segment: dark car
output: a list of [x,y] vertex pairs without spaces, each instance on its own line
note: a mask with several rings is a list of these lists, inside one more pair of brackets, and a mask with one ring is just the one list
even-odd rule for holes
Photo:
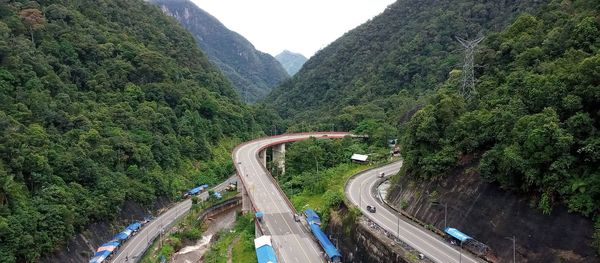
[[366,207],[369,212],[374,213],[376,212],[376,207],[370,205],[366,205],[368,206]]

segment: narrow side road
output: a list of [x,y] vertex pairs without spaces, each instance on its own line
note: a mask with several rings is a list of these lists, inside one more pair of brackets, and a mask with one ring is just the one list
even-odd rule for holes
[[[459,262],[472,263],[478,263],[482,261],[473,257],[468,254],[459,252],[456,247],[451,245],[444,240],[429,231],[416,226],[406,221],[394,211],[385,205],[379,203],[373,190],[376,186],[381,172],[388,176],[395,174],[399,171],[402,165],[402,160],[394,163],[370,170],[362,172],[353,177],[346,185],[345,193],[350,202],[359,207],[362,213],[390,233],[398,236],[401,240],[420,252],[433,261],[443,263]],[[367,205],[376,207],[376,213],[371,213],[366,208]]]
[[[173,223],[188,212],[192,205],[191,199],[186,199],[165,212],[141,228],[139,232],[128,240],[124,244],[111,261],[115,263],[128,262],[138,262],[146,250],[157,236],[162,232],[166,232]],[[222,191],[231,183],[236,182],[238,176],[232,176],[214,188],[215,191]],[[206,191],[198,195],[200,199],[204,200],[208,198],[208,192]]]

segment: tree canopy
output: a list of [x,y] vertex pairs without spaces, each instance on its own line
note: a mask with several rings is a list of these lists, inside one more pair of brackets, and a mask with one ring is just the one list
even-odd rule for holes
[[[449,79],[425,107],[416,113],[407,126],[402,153],[406,157],[402,173],[422,178],[431,179],[442,177],[453,168],[466,163],[473,158],[479,159],[476,169],[485,179],[499,183],[503,188],[530,196],[538,208],[545,213],[550,213],[554,205],[564,204],[572,211],[594,218],[600,222],[600,133],[600,19],[600,3],[592,0],[574,1],[553,1],[536,16],[524,14],[501,32],[489,35],[476,63],[483,66],[477,70],[480,76],[474,98],[468,101],[456,94],[458,83]],[[600,223],[597,224],[598,236],[600,241]]]
[[449,73],[462,63],[463,55],[461,47],[454,37],[472,38],[486,33],[500,30],[521,12],[537,10],[549,1],[523,1],[419,0],[400,0],[392,4],[381,14],[360,26],[350,31],[313,56],[294,77],[273,91],[264,102],[274,106],[284,119],[288,119],[290,123],[306,122],[318,126],[322,124],[335,124],[336,129],[345,130],[353,129],[360,124],[360,115],[369,114],[371,110],[379,115],[368,118],[394,125],[405,120],[406,114],[424,103],[423,96],[428,94],[447,78]]
[[159,9],[140,0],[122,1],[105,0],[59,1],[23,1],[3,1],[0,5],[0,262],[35,262],[43,255],[63,246],[67,240],[91,222],[113,219],[126,199],[149,205],[158,196],[172,197],[202,180],[214,180],[231,172],[230,157],[215,166],[215,149],[222,141],[248,139],[262,131],[253,117],[253,111],[241,102],[231,86],[198,49],[191,35],[181,28],[174,20],[163,15]]

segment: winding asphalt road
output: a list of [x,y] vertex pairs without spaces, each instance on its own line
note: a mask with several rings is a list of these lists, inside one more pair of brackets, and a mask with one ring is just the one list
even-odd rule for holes
[[303,140],[311,137],[322,138],[343,138],[348,133],[304,133],[302,134],[291,134],[262,138],[245,143],[237,147],[233,153],[234,162],[244,185],[247,190],[253,206],[256,211],[260,211],[264,213],[262,225],[272,237],[273,246],[276,251],[279,262],[291,262],[308,263],[325,262],[322,250],[307,229],[292,219],[295,211],[284,194],[260,161],[258,155],[260,151],[270,146],[288,142]]
[[[378,175],[383,171],[387,176],[395,174],[399,171],[402,165],[402,160],[391,164],[360,173],[355,176],[347,183],[345,191],[348,198],[352,203],[359,207],[363,214],[389,232],[397,236],[403,241],[433,261],[444,263],[457,262],[478,263],[482,261],[464,253],[461,254],[456,248],[432,233],[426,230],[407,222],[394,211],[388,207],[378,202],[374,194],[373,190],[376,186],[379,178]],[[366,205],[376,206],[376,213],[367,212]]]
[[[163,231],[168,230],[171,225],[179,218],[186,214],[191,207],[192,203],[191,199],[186,199],[168,210],[150,222],[143,226],[137,234],[129,239],[118,251],[116,255],[111,261],[115,263],[128,262],[138,262],[143,254],[155,238]],[[237,176],[233,176],[215,187],[214,188],[215,191],[223,191],[229,184],[237,181]],[[198,195],[199,199],[206,200],[208,197],[208,192],[206,191]]]

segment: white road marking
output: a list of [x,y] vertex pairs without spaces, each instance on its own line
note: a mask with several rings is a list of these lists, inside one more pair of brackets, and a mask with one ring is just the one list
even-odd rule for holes
[[[263,189],[252,189],[248,191],[251,200],[260,200],[263,204],[254,204],[257,209],[264,212],[276,212],[293,235],[293,239],[299,245],[295,246],[286,242],[285,249],[280,249],[280,255],[286,260],[286,249],[294,249],[300,247],[305,257],[309,259],[307,262],[322,261],[321,252],[318,250],[316,242],[306,236],[306,232],[296,224],[292,223],[293,227],[287,221],[287,216],[289,213],[291,219],[291,211],[285,201],[286,196],[280,196],[278,190],[272,181],[268,177],[266,185],[263,179],[268,175],[261,164],[263,158],[258,158],[258,151],[265,146],[272,143],[280,142],[284,140],[298,140],[310,138],[312,136],[304,134],[302,135],[297,135],[281,136],[277,138],[270,138],[246,144],[236,150],[235,155],[235,161],[242,160],[241,156],[241,152],[248,151],[245,159],[239,167],[239,169],[249,175],[242,180],[242,183],[250,184],[254,181],[258,180]],[[280,221],[270,217],[269,219],[265,218],[264,222],[267,229],[272,229],[273,226],[277,226]],[[307,245],[310,246],[313,252],[315,258],[311,260],[303,247]],[[274,242],[280,244],[279,240],[285,240],[284,236],[273,236]],[[329,134],[327,138],[340,138],[344,136],[343,134]],[[294,234],[292,227],[299,228],[298,234]],[[267,207],[262,207],[262,205],[269,204],[268,199],[271,199],[271,206]],[[298,239],[299,234],[303,242]],[[247,170],[249,164],[251,171]],[[262,198],[263,193],[267,199]],[[254,191],[258,190],[258,194]],[[280,208],[283,204],[283,209]],[[279,230],[283,233],[282,229]]]
[[[378,214],[384,219],[392,225],[397,225],[397,217],[385,207],[382,206],[371,196],[370,191],[375,185],[377,181],[376,175],[382,170],[389,172],[395,172],[400,168],[395,168],[396,165],[402,165],[397,163],[380,168],[372,170],[364,173],[371,175],[360,175],[352,179],[349,183],[346,190],[349,200],[355,204],[357,204],[356,199],[353,195],[347,193],[362,193],[360,198],[372,203],[379,208]],[[448,250],[456,252],[456,254],[460,253],[444,242],[437,239],[430,234],[406,222],[401,221],[400,229],[404,232],[403,234],[412,236],[410,238],[400,235],[399,237],[408,244],[425,254],[432,259],[438,262],[446,262],[431,254],[429,250],[423,248],[411,241],[417,239],[438,252],[438,255],[442,255],[449,259],[457,258],[454,255],[450,255],[434,245],[432,244],[441,245]],[[362,207],[360,207],[361,211],[369,218],[374,221],[391,233],[398,236],[397,229],[393,230],[385,224],[381,224],[376,216],[368,212]],[[462,258],[470,262],[479,262],[466,255]],[[367,188],[362,188],[365,182],[371,180]],[[362,189],[362,191],[356,188],[357,183]],[[390,219],[391,216],[394,220]],[[411,229],[410,232],[407,228]],[[424,237],[427,241],[423,239]]]

